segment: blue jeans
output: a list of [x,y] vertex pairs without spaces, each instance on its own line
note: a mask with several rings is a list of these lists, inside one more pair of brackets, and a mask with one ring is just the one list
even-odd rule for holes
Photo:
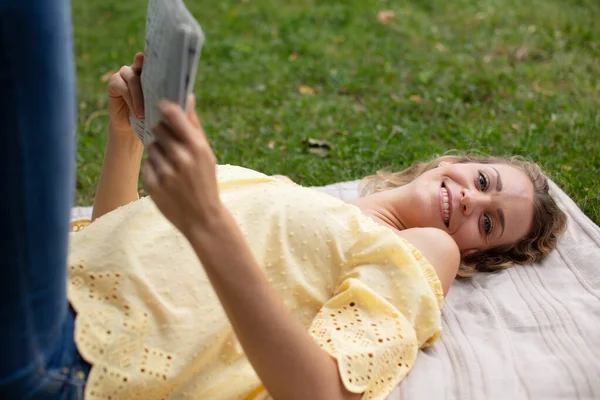
[[66,260],[68,248],[69,214],[73,194],[74,170],[75,110],[74,70],[69,0],[0,0],[0,175],[1,179],[0,202],[0,399],[81,399],[89,367],[78,354],[73,337],[74,313],[70,310],[66,296]]

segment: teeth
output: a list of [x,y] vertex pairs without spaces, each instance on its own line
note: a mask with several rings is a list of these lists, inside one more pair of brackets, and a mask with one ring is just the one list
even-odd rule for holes
[[449,198],[448,193],[446,188],[442,187],[443,208],[444,222],[447,225],[449,221]]

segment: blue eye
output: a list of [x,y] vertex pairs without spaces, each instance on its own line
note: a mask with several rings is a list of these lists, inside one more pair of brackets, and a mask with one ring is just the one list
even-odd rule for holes
[[478,181],[480,187],[482,191],[488,190],[487,189],[489,185],[489,181],[487,177],[481,172],[479,172]]
[[483,232],[487,235],[489,235],[492,231],[493,226],[491,218],[487,215],[484,214],[482,220],[481,225],[482,223],[482,228]]

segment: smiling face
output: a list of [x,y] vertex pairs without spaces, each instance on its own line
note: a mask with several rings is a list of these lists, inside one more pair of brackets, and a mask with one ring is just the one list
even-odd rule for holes
[[453,237],[461,250],[472,249],[484,250],[502,245],[514,243],[526,236],[532,226],[534,191],[532,182],[524,172],[517,168],[504,164],[452,163],[429,170],[407,185],[411,195],[411,210],[403,215],[402,221],[407,228],[416,227],[435,227],[446,231]]

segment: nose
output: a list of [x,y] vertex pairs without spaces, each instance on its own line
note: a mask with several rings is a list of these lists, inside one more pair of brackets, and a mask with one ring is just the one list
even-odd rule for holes
[[488,208],[491,202],[491,198],[490,195],[476,190],[475,191],[468,189],[461,189],[461,195],[460,202],[462,209],[462,211],[465,216],[469,216],[479,210],[483,209]]

